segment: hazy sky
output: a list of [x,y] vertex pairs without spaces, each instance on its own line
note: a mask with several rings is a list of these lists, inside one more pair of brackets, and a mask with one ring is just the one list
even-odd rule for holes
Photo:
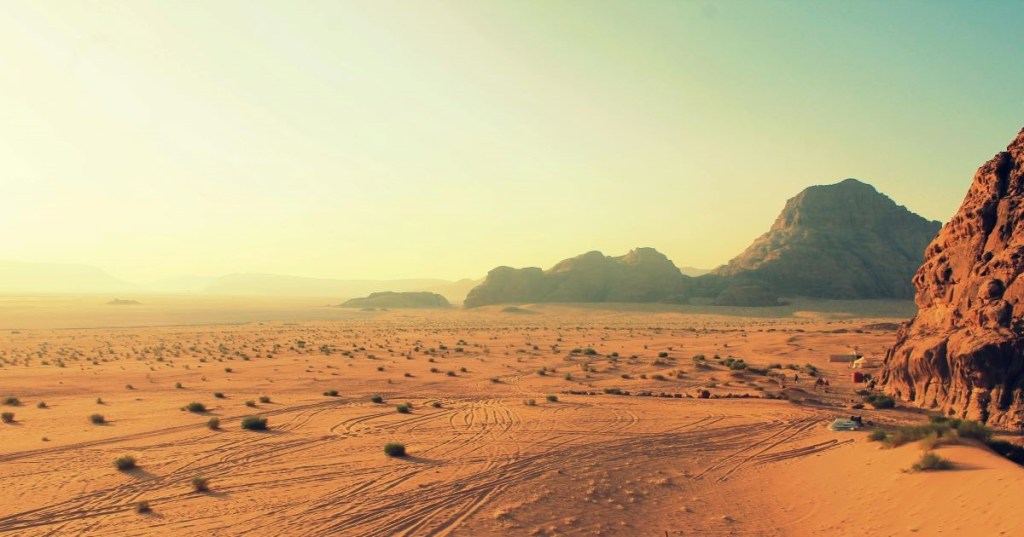
[[0,0],[0,259],[91,263],[125,279],[141,281],[183,274],[270,272],[326,277],[480,277],[496,264],[545,266],[594,248],[616,256],[635,246],[656,246],[680,265],[711,267],[726,261],[768,228],[786,200],[806,186],[859,177],[925,217],[945,221],[958,206],[976,167],[1004,147],[1024,124],[1024,4],[1009,2],[508,1],[297,2]]

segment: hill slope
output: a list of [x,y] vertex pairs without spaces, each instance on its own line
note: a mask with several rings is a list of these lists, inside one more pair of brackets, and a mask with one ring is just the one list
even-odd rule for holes
[[924,219],[896,203],[870,185],[854,179],[848,179],[836,184],[809,187],[789,200],[771,228],[728,264],[713,271],[715,275],[731,278],[741,278],[782,295],[801,295],[823,298],[913,298],[912,276],[922,261],[925,248],[939,230],[940,223]]

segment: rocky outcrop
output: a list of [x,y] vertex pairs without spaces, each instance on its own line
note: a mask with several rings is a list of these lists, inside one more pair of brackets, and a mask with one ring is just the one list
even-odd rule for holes
[[470,292],[463,304],[468,307],[505,303],[572,302],[685,302],[687,279],[666,256],[651,248],[637,248],[620,257],[610,257],[594,251],[562,261],[546,271],[534,267],[521,269],[499,267],[489,272],[485,281]]
[[911,278],[922,260],[925,248],[939,230],[940,224],[923,218],[898,205],[872,186],[854,179],[848,179],[836,184],[809,187],[789,200],[769,231],[756,240],[741,254],[712,273],[725,277],[746,279],[747,292],[770,292],[779,294],[841,299],[885,298],[913,298]]
[[1019,427],[1024,416],[1024,279],[1019,277],[1024,270],[1024,131],[1002,152],[978,169],[968,192],[957,214],[944,227],[925,252],[925,261],[913,277],[919,311],[915,317],[897,332],[897,342],[885,359],[880,386],[890,394],[928,408],[938,409],[948,415],[980,420],[996,426]]
[[452,306],[446,298],[438,294],[429,292],[392,292],[375,292],[366,297],[350,299],[339,306],[346,308],[447,308]]

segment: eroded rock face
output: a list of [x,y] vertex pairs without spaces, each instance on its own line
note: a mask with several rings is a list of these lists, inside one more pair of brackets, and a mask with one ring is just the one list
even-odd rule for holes
[[769,231],[757,239],[744,252],[713,272],[723,277],[740,278],[760,283],[762,287],[782,295],[799,295],[834,299],[911,298],[915,292],[909,281],[922,260],[925,248],[939,230],[940,224],[920,217],[876,190],[873,186],[854,179],[847,179],[835,184],[809,187],[789,200]]
[[1020,427],[1024,416],[1024,279],[1018,277],[1024,272],[1024,131],[1003,151],[977,170],[971,186],[957,214],[947,223],[925,251],[925,261],[913,277],[919,314],[899,330],[896,343],[885,359],[881,385],[889,393],[924,407],[938,409],[951,416],[980,420],[1001,427]]

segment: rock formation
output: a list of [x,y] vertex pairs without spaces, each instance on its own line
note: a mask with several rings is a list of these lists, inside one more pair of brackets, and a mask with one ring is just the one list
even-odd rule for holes
[[713,272],[721,276],[746,279],[747,293],[770,292],[779,294],[841,299],[883,298],[913,298],[911,278],[922,260],[925,248],[939,229],[940,223],[927,220],[898,205],[872,186],[854,179],[848,179],[836,184],[809,187],[789,200],[769,231],[756,240],[743,253]]
[[452,307],[447,299],[439,294],[428,292],[375,292],[366,297],[350,299],[339,306],[346,308],[447,308]]
[[947,415],[980,420],[999,427],[1021,427],[1024,407],[1024,278],[1018,278],[1024,270],[1024,130],[1007,148],[982,166],[977,172],[961,207],[926,250],[924,263],[913,278],[919,311],[915,317],[898,331],[896,345],[887,353],[880,384],[886,392],[927,408],[939,409]]
[[609,257],[595,251],[562,261],[546,271],[533,267],[521,269],[499,267],[489,272],[485,281],[470,292],[464,303],[466,307],[475,307],[489,304],[547,302],[685,302],[687,279],[666,256],[651,248],[637,248],[620,257]]

